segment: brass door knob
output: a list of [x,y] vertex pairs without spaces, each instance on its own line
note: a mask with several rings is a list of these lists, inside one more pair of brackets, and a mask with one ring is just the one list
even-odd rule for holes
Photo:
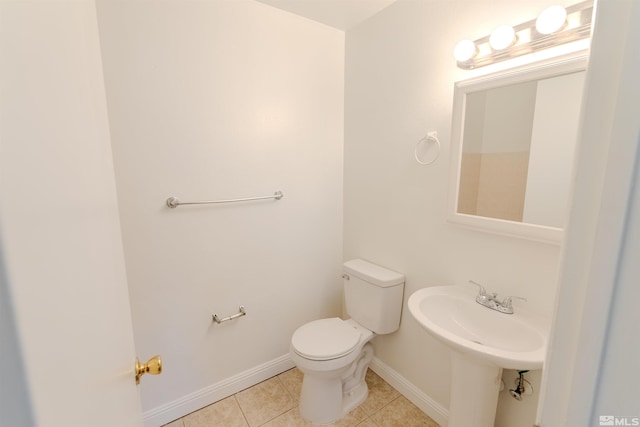
[[139,384],[141,376],[147,373],[154,375],[161,374],[162,370],[162,362],[160,357],[158,354],[150,359],[144,364],[141,364],[136,357],[135,370],[135,374],[136,384]]

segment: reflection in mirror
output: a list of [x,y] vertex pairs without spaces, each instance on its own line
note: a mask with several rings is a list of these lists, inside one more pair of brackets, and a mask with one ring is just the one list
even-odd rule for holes
[[[564,228],[570,194],[573,158],[576,146],[578,125],[584,80],[584,61],[558,67],[551,66],[500,76],[458,83],[456,89],[453,141],[455,178],[453,220],[457,222],[474,222],[466,225],[480,224],[475,218],[494,219],[556,229]],[[517,230],[510,224],[511,230]]]
[[572,157],[575,146],[584,75],[584,71],[536,81],[532,81],[475,92],[467,94],[458,204],[458,212],[468,214],[563,228],[570,185]]

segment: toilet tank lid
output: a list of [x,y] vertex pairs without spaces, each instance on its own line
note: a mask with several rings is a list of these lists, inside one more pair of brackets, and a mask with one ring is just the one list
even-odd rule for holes
[[344,263],[344,269],[348,274],[353,275],[361,279],[381,287],[388,287],[397,285],[404,282],[404,275],[361,259],[354,259]]

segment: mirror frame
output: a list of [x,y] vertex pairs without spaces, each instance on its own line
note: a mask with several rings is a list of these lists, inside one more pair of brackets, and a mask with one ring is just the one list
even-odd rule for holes
[[452,129],[451,136],[451,170],[448,207],[448,221],[473,230],[553,244],[561,244],[564,236],[564,229],[554,227],[472,215],[457,212],[463,137],[464,130],[466,97],[467,93],[535,80],[539,80],[581,71],[587,71],[587,54],[582,55],[560,60],[556,59],[545,63],[530,65],[456,82],[454,86],[454,95]]

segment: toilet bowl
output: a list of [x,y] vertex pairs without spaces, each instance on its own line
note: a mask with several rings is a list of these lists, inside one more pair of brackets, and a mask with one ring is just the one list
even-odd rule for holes
[[306,324],[297,330],[292,337],[290,354],[297,367],[304,375],[300,403],[300,411],[304,418],[318,424],[330,424],[340,419],[366,399],[368,392],[367,384],[364,380],[367,368],[373,356],[373,348],[368,342],[373,338],[374,333],[359,325],[355,321],[336,318],[328,318],[314,321]]
[[353,260],[346,263],[344,279],[346,310],[353,318],[345,320],[336,317],[312,321],[298,328],[291,337],[290,356],[298,368],[304,375],[299,407],[302,417],[315,424],[330,424],[342,418],[366,399],[368,390],[365,380],[366,371],[373,357],[373,347],[369,342],[377,334],[391,333],[399,328],[404,284],[404,276],[363,260]]

